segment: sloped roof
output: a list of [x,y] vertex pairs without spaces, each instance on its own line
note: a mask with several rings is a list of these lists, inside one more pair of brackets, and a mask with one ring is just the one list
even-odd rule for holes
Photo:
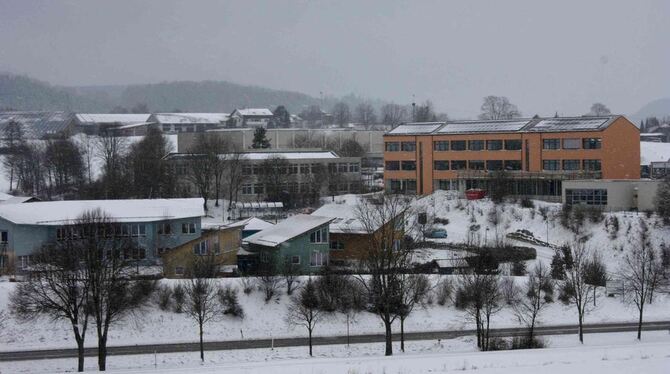
[[384,135],[422,135],[455,134],[480,133],[541,132],[591,131],[602,131],[621,116],[613,115],[600,117],[570,117],[494,120],[481,120],[434,122],[406,123],[400,124]]
[[641,165],[650,165],[651,162],[670,161],[670,143],[652,142],[646,142],[642,141],[640,144]]
[[111,220],[118,222],[145,222],[160,221],[166,219],[176,219],[204,216],[203,199],[199,198],[188,198],[186,199],[148,199],[126,200],[83,200],[36,202],[28,204],[0,204],[0,217],[18,224],[45,225],[59,225],[73,223],[85,212],[100,208]]
[[23,111],[21,112],[0,112],[0,133],[3,133],[5,128],[11,121],[15,121],[21,124],[26,138],[40,138],[46,135],[51,135],[60,133],[66,130],[71,117],[68,113],[60,111]]
[[326,217],[321,217],[312,215],[298,214],[290,217],[269,228],[265,229],[246,238],[245,242],[268,247],[275,247],[283,243],[328,223],[334,218]]
[[[345,198],[324,205],[312,213],[313,215],[334,218],[329,227],[331,233],[362,234],[368,234],[370,229],[376,231],[382,226],[381,220],[375,220],[364,225],[359,218],[359,212],[357,208],[360,204],[370,204],[369,202],[357,195],[345,195]],[[379,215],[373,214],[374,218]]]
[[246,219],[234,222],[225,225],[223,226],[231,228],[238,227],[242,227],[243,230],[258,231],[266,229],[274,226],[274,223],[269,222],[255,217],[251,217]]
[[237,109],[232,113],[237,113],[241,115],[242,116],[273,116],[273,112],[266,108],[246,108],[244,109]]
[[151,114],[125,114],[103,113],[78,113],[74,116],[80,123],[85,125],[89,124],[112,123],[117,123],[123,125],[142,123],[147,122]]
[[219,123],[223,123],[227,121],[229,117],[229,113],[157,113],[150,116],[157,122],[163,124],[200,124]]

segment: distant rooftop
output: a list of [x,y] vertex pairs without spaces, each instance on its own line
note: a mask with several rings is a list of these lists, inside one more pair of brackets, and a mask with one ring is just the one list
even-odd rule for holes
[[328,224],[334,218],[314,216],[312,215],[299,214],[290,217],[269,228],[263,230],[246,238],[244,241],[250,243],[268,247],[275,247],[287,241],[304,234],[323,225]]
[[236,109],[233,113],[237,112],[238,113],[243,116],[273,116],[273,112],[266,108],[246,108],[244,109]]
[[142,123],[146,122],[150,116],[150,114],[124,114],[102,113],[93,114],[89,113],[78,113],[74,115],[78,121],[83,124],[115,123],[123,125]]
[[163,124],[200,124],[219,123],[223,123],[227,121],[229,117],[229,113],[157,113],[152,115],[156,122]]
[[22,129],[27,138],[40,138],[46,135],[52,135],[60,133],[66,130],[69,120],[71,117],[68,113],[60,111],[14,111],[12,112],[0,112],[0,133],[3,133],[6,127],[11,121],[15,121],[21,124]]
[[[265,160],[273,158],[283,158],[288,160],[311,159],[337,159],[341,157],[331,151],[268,151],[266,152],[242,152],[243,159],[248,160]],[[191,157],[192,155],[188,153],[170,153],[166,158]],[[228,156],[230,154],[221,154],[220,157]]]
[[400,124],[387,133],[387,135],[410,135],[443,134],[491,133],[528,132],[554,132],[577,131],[598,131],[606,128],[620,116],[605,116],[603,117],[566,117],[499,120],[479,120],[411,123]]

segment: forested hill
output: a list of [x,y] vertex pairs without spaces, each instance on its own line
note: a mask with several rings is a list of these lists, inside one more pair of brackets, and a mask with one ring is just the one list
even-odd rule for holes
[[[122,108],[129,109],[145,103],[149,112],[171,112],[177,110],[187,112],[229,112],[236,108],[251,107],[266,107],[272,109],[278,105],[284,105],[292,113],[297,113],[311,105],[318,105],[327,111],[340,99],[353,106],[365,100],[352,94],[342,98],[327,97],[323,99],[313,97],[302,93],[251,86],[222,81],[204,81],[200,82],[186,81],[167,82],[154,84],[144,84],[107,86],[61,87],[27,77],[4,73],[0,73],[0,110],[57,110],[87,112],[107,112]],[[380,101],[373,101],[373,105],[380,106]]]

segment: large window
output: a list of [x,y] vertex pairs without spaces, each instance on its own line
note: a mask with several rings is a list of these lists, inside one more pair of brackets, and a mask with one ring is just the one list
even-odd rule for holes
[[454,170],[465,170],[467,167],[467,161],[463,160],[452,160],[451,163],[451,169]]
[[339,163],[338,166],[338,172],[341,173],[347,173],[348,171],[348,164],[346,163]]
[[392,193],[407,193],[412,194],[416,193],[416,180],[412,179],[402,180],[388,179],[387,189]]
[[434,141],[433,145],[434,147],[434,151],[448,151],[449,149],[449,141]]
[[402,142],[401,145],[401,150],[404,152],[412,152],[416,151],[416,143],[414,142]]
[[354,173],[358,173],[360,170],[360,164],[358,163],[349,163],[349,172]]
[[566,138],[568,139],[563,139],[562,146],[563,149],[580,149],[581,145],[581,139],[571,138]]
[[207,255],[208,253],[208,242],[205,240],[198,243],[193,244],[193,253],[196,255]]
[[551,171],[555,171],[560,170],[560,160],[543,160],[543,170]]
[[487,160],[486,162],[486,166],[487,170],[492,171],[504,170],[503,169],[503,161],[501,160]]
[[607,205],[607,189],[566,189],[566,205],[588,205],[603,206]]
[[143,224],[133,224],[132,226],[131,224],[132,235],[133,237],[146,236],[146,226]]
[[522,164],[520,160],[505,160],[504,162],[504,166],[505,170],[512,171],[514,171],[521,170],[522,166]]
[[560,149],[560,139],[543,139],[543,149],[550,150],[556,150]]
[[344,250],[344,243],[339,241],[330,241],[330,249],[333,250]]
[[386,161],[385,164],[385,169],[388,170],[394,171],[395,170],[400,170],[400,162],[398,161]]
[[462,151],[466,150],[466,141],[464,140],[452,140],[450,144],[452,152],[453,151]]
[[385,150],[388,152],[395,152],[400,151],[400,143],[398,142],[386,142],[385,145]]
[[595,160],[583,160],[583,169],[586,171],[601,171],[601,160],[597,160],[593,159]]
[[443,160],[435,160],[434,163],[434,170],[449,170],[449,161]]
[[310,164],[300,164],[300,174],[305,175],[311,174],[310,173]]
[[160,235],[170,235],[172,230],[171,229],[171,224],[169,223],[159,223],[157,229],[157,233]]
[[503,141],[501,140],[487,140],[487,150],[491,151],[502,150],[503,148]]
[[1,231],[0,234],[0,244],[7,244],[8,240],[8,232],[6,231]]
[[472,160],[468,161],[469,170],[485,170],[485,161],[481,160]]
[[310,260],[310,266],[315,267],[319,267],[327,265],[328,261],[328,254],[315,251],[311,253]]
[[473,151],[479,151],[484,150],[485,146],[485,142],[482,140],[469,140],[468,143],[468,150]]
[[195,234],[196,232],[196,227],[195,223],[182,223],[182,233],[185,234]]
[[310,242],[313,243],[327,243],[328,241],[328,232],[327,228],[322,228],[315,231],[310,234]]
[[602,138],[584,138],[582,141],[583,145],[583,149],[600,149],[602,144],[601,139]]
[[407,171],[412,171],[416,170],[416,161],[401,161],[401,169]]
[[510,140],[505,140],[504,142],[504,146],[505,150],[521,150],[522,146],[522,143],[520,139],[512,139]]
[[581,164],[580,160],[563,160],[563,170],[568,171],[573,171],[580,170],[580,164]]
[[241,193],[244,195],[249,195],[253,194],[253,190],[252,185],[248,184],[243,184],[241,188]]
[[444,190],[457,190],[458,188],[458,181],[456,180],[442,179],[441,180],[437,180],[437,189]]

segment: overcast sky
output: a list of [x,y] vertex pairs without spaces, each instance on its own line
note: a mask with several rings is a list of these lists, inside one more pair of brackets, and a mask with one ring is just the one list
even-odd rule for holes
[[617,113],[632,113],[651,100],[670,95],[670,1],[587,1],[583,0],[539,1],[274,1],[56,1],[0,0],[0,70],[26,74],[55,84],[78,85],[143,83],[178,80],[221,80],[299,91],[311,94],[342,95],[351,93],[404,103],[429,99],[453,118],[476,117],[483,95],[507,95],[525,115],[584,114],[594,101],[602,101]]

